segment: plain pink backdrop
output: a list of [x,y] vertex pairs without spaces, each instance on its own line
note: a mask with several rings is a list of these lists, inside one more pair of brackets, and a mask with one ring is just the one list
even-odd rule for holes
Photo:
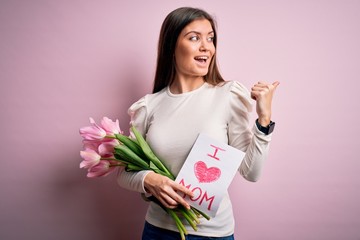
[[226,79],[240,81],[249,88],[257,81],[281,81],[274,100],[273,118],[277,123],[270,152],[261,181],[254,184],[236,176],[229,190],[233,200],[236,223],[236,240],[360,240],[360,181],[359,177],[360,163],[358,155],[360,127],[359,121],[360,25],[360,1],[343,0],[267,1],[169,1],[165,0],[143,1],[99,1],[1,0],[0,5],[0,142],[1,165],[0,175],[0,240],[32,239],[43,240],[82,239],[93,240],[140,239],[147,203],[142,201],[139,194],[124,190],[117,186],[114,175],[104,179],[87,179],[85,171],[79,169],[81,144],[78,129],[87,124],[90,116],[98,120],[103,116],[120,119],[122,128],[127,131],[129,119],[126,112],[130,104],[151,91],[156,57],[156,46],[160,26],[167,13],[180,6],[201,7],[217,17],[219,38],[218,54],[221,71]]

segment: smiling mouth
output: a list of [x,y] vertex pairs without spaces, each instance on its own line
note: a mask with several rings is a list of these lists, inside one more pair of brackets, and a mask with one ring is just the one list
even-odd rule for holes
[[197,56],[199,57],[195,57],[194,59],[199,62],[203,64],[206,63],[209,58],[208,56]]

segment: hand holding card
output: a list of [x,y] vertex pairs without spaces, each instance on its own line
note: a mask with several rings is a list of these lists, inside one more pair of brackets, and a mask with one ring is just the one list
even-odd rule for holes
[[221,201],[236,172],[240,165],[245,153],[222,142],[220,142],[210,138],[203,134],[200,133],[175,181],[183,185],[192,191],[194,197],[183,196],[190,205],[200,210],[213,217],[215,216]]

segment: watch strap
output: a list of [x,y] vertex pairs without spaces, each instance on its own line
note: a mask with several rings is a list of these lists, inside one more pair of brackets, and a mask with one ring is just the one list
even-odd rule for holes
[[256,119],[256,125],[259,130],[260,131],[264,133],[266,135],[268,135],[273,132],[273,131],[275,127],[275,123],[276,122],[270,121],[269,125],[265,127],[261,125],[260,124],[258,121],[258,119]]

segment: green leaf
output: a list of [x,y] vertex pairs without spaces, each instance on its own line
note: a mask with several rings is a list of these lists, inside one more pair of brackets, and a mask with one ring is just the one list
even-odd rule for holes
[[173,175],[165,166],[156,156],[153,152],[150,147],[145,140],[138,130],[133,126],[132,125],[131,129],[135,136],[137,141],[142,149],[144,153],[153,164],[155,165],[167,175],[170,179],[174,180],[175,178]]
[[146,161],[142,159],[129,149],[127,146],[123,145],[119,145],[114,148],[116,156],[117,156],[129,163],[136,165],[142,168],[142,170],[150,170],[149,165]]
[[141,158],[147,161],[148,163],[148,160],[142,149],[138,143],[138,142],[134,140],[127,136],[120,134],[115,134],[115,136],[120,142],[126,146],[133,152]]

